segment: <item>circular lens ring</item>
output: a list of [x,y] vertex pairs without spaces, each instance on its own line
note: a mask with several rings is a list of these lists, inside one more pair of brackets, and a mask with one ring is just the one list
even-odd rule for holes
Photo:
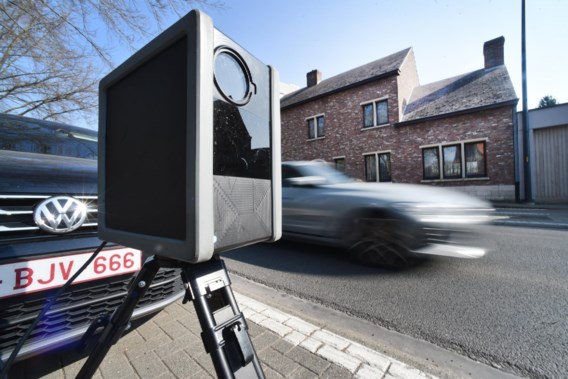
[[[216,49],[214,56],[214,81],[216,87],[226,101],[241,106],[248,103],[252,95],[252,90],[253,86],[251,74],[246,64],[239,54],[228,47],[223,46]],[[221,59],[233,67],[228,68],[234,72],[231,73],[240,77],[233,77],[227,78],[225,73],[218,72],[218,63]]]

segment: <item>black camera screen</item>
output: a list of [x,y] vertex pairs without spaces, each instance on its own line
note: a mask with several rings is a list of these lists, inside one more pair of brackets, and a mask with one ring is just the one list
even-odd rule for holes
[[107,92],[106,181],[105,195],[107,206],[106,222],[109,227],[121,230],[181,240],[185,239],[186,223],[185,211],[186,207],[186,160],[187,58],[187,39],[183,38],[152,58],[110,87]]

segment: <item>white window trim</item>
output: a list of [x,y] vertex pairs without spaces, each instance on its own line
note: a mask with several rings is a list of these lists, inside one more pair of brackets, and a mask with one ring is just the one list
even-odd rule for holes
[[325,113],[321,113],[319,114],[314,115],[305,118],[305,122],[306,124],[308,120],[313,119],[314,119],[315,130],[314,130],[316,137],[314,138],[307,138],[307,141],[313,141],[323,139],[325,139],[325,135],[320,137],[320,136],[317,135],[317,118],[320,117],[324,117],[324,129],[325,127]]
[[[489,176],[483,177],[476,177],[470,178],[466,177],[465,147],[465,144],[480,142],[485,142],[486,145],[489,138],[485,137],[485,138],[472,139],[449,142],[445,142],[434,144],[423,145],[419,146],[421,152],[425,149],[434,148],[438,148],[438,159],[440,178],[438,179],[423,179],[420,181],[424,183],[435,182],[462,181],[483,180],[489,180]],[[443,165],[443,147],[449,146],[453,146],[456,145],[460,145],[461,167],[461,178],[444,178]],[[422,168],[424,171],[424,161],[422,161]],[[487,161],[485,163],[487,166]]]
[[387,115],[388,117],[388,113],[389,103],[388,105],[389,96],[384,96],[382,97],[360,103],[360,106],[363,107],[366,105],[372,104],[373,108],[373,126],[366,127],[364,126],[360,129],[363,130],[369,130],[386,127],[390,125],[390,121],[389,122],[382,124],[377,124],[376,109],[376,104],[379,102],[383,101],[387,101]]

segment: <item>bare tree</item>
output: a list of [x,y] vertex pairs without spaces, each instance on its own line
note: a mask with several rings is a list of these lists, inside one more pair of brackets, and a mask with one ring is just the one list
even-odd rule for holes
[[97,83],[106,71],[112,68],[110,52],[112,48],[110,41],[126,45],[134,50],[140,42],[148,39],[163,29],[163,20],[172,15],[181,16],[196,6],[222,6],[217,0],[146,0],[142,1],[120,0],[0,0],[0,112],[24,115],[40,118],[70,121],[74,117],[93,118],[97,108]]

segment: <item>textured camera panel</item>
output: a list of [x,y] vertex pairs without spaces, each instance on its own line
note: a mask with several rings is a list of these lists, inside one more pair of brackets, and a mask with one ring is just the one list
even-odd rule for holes
[[271,181],[269,180],[221,176],[214,176],[215,235],[217,239],[215,249],[225,249],[237,244],[241,244],[243,240],[250,241],[263,240],[271,236],[272,231],[271,218],[272,207],[271,198]]

